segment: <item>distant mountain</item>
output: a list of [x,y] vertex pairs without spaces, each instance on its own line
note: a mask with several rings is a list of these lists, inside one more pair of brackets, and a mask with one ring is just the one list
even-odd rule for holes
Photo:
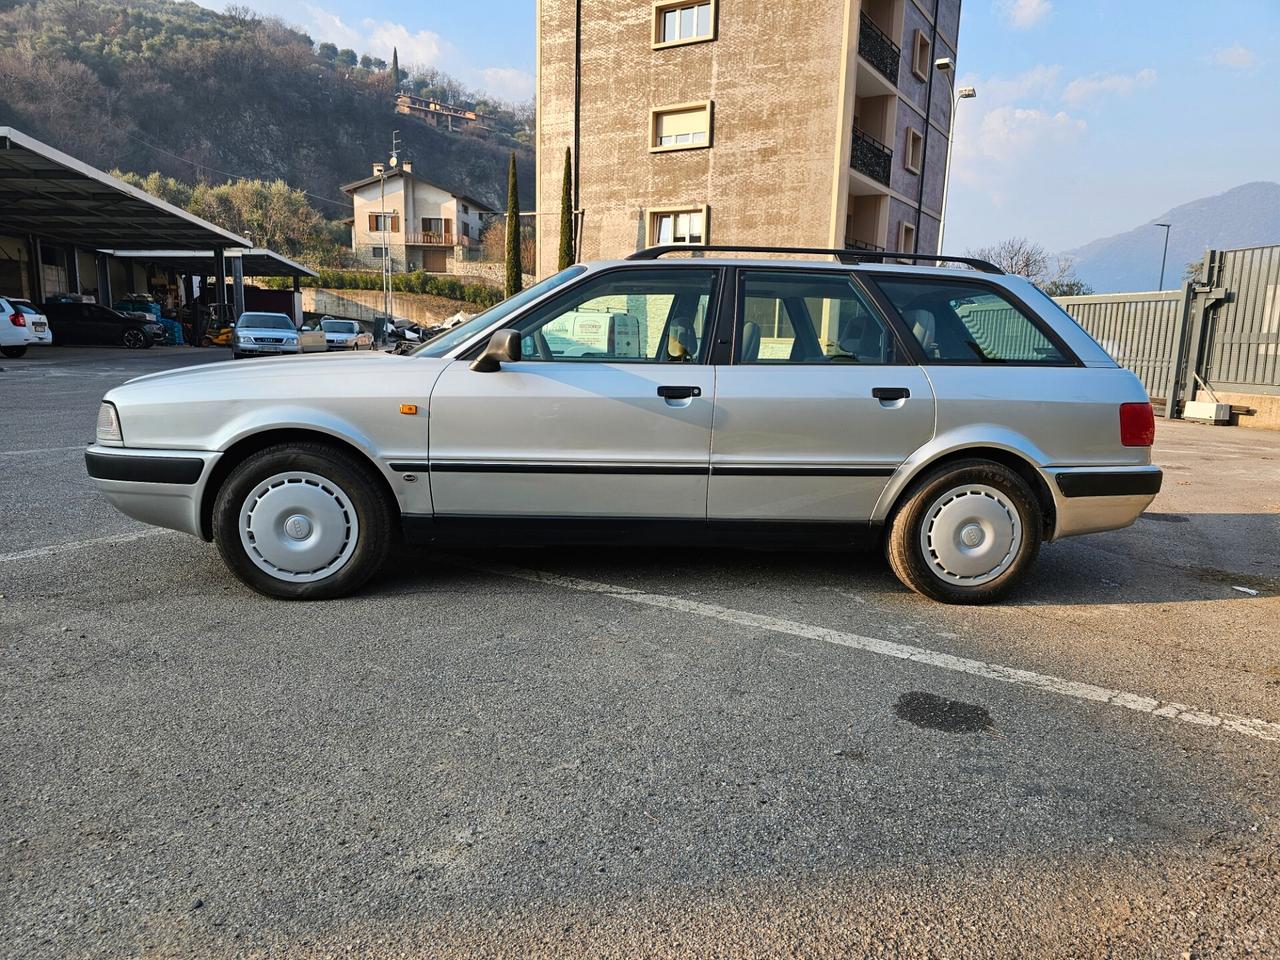
[[1177,207],[1128,232],[1090,242],[1065,254],[1074,260],[1077,273],[1099,293],[1154,290],[1158,285],[1164,229],[1152,226],[1156,223],[1171,223],[1164,285],[1167,290],[1179,286],[1187,263],[1201,259],[1206,248],[1228,248],[1280,243],[1280,182],[1250,182],[1217,195],[1198,199]]

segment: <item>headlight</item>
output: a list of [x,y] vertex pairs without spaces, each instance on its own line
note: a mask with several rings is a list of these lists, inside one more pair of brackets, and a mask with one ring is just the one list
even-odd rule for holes
[[96,432],[96,440],[101,443],[118,444],[123,445],[122,433],[117,411],[112,403],[104,401],[100,405],[97,419]]
[[245,335],[241,334],[237,334],[236,337],[239,343],[253,343],[255,342],[252,336]]

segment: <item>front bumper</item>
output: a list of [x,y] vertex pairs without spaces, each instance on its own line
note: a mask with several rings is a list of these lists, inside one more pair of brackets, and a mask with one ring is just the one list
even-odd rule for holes
[[121,512],[145,523],[202,536],[200,512],[205,486],[213,466],[221,455],[217,452],[137,449],[95,445],[87,448],[85,456],[87,470],[97,489]]
[[271,344],[267,343],[245,343],[237,342],[232,345],[235,352],[244,355],[290,355],[300,353],[298,343]]
[[1103,468],[1092,467],[1048,468],[1046,478],[1054,499],[1056,516],[1053,539],[1126,527],[1135,522],[1161,489],[1163,474],[1157,466]]

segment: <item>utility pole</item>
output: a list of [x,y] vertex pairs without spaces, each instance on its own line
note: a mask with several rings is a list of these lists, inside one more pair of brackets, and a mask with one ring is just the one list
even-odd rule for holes
[[392,142],[389,163],[383,166],[380,180],[381,192],[381,233],[383,242],[382,278],[383,308],[382,317],[379,323],[375,325],[375,340],[378,346],[385,346],[388,328],[392,323],[392,309],[393,305],[391,275],[392,266],[389,239],[390,216],[387,211],[385,203],[385,192],[388,166],[394,168],[398,166],[399,138],[397,129],[392,134]]
[[1165,232],[1163,249],[1158,290],[1164,290],[1163,286],[1167,257],[1167,253],[1171,224],[1167,223],[1157,223],[1152,225],[1156,227],[1164,228]]

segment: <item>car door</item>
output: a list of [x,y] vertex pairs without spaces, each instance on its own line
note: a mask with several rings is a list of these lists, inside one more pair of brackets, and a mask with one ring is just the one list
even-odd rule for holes
[[522,359],[491,373],[472,371],[467,358],[454,361],[439,378],[431,396],[429,449],[432,497],[437,518],[491,516],[563,519],[705,521],[715,372],[706,359],[721,270],[705,266],[647,265],[595,273],[512,323],[522,336]]
[[860,522],[868,519],[895,469],[934,434],[934,399],[927,376],[911,360],[900,338],[847,270],[761,269],[738,270],[731,363],[718,367],[708,508],[710,519],[818,522]]
[[121,316],[101,305],[86,305],[83,324],[85,333],[86,342],[97,344],[113,345],[121,342],[125,321]]

